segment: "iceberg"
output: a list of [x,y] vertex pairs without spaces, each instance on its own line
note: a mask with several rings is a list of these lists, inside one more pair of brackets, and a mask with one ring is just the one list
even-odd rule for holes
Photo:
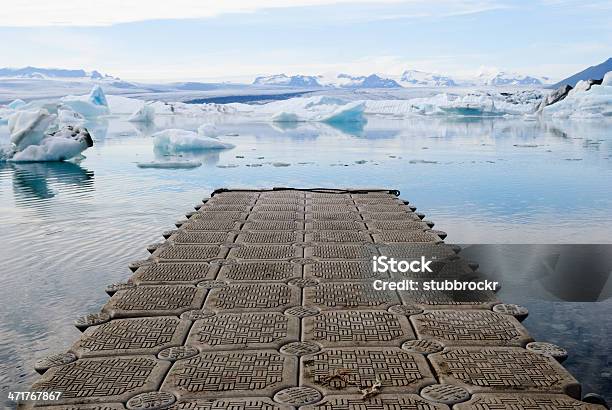
[[323,122],[329,124],[348,123],[352,122],[357,123],[363,123],[367,122],[364,116],[365,106],[365,102],[355,102],[346,104],[339,107],[331,113],[323,115],[318,121]]
[[228,149],[236,147],[232,144],[223,142],[217,139],[199,135],[195,132],[179,129],[167,129],[152,135],[155,139],[154,144],[155,148],[167,152],[195,151],[200,150],[223,149]]
[[93,104],[95,105],[108,107],[108,103],[105,95],[101,87],[102,86],[97,85],[92,88],[92,89],[88,97],[88,101]]
[[272,117],[272,121],[278,123],[291,123],[300,122],[300,120],[296,113],[286,112],[282,111],[284,112],[279,112],[273,115]]
[[29,145],[21,150],[16,151],[7,159],[12,162],[31,162],[54,161],[64,161],[78,156],[89,147],[93,146],[93,140],[86,128],[78,127],[74,127],[69,125],[51,134],[47,134],[36,144]]
[[108,106],[108,102],[101,87],[97,85],[94,86],[89,95],[83,96],[67,96],[62,98],[61,102],[76,112],[87,118],[92,118],[103,115],[108,115],[110,111]]
[[201,135],[206,137],[215,138],[219,136],[219,133],[217,129],[214,125],[209,123],[205,123],[198,127],[197,134]]
[[612,117],[612,85],[610,85],[612,78],[611,72],[608,72],[600,85],[595,84],[584,81],[579,81],[574,89],[571,90],[564,99],[542,109],[542,115],[555,118],[567,118],[582,119]]
[[250,114],[263,117],[268,120],[279,123],[312,122],[325,122],[330,123],[353,122],[364,122],[365,119],[363,115],[365,106],[363,101],[350,102],[335,97],[323,96],[317,96],[315,97],[300,97],[287,100],[272,102],[255,107],[242,104],[234,104],[233,106],[239,113]]
[[128,121],[133,122],[150,123],[154,122],[155,112],[154,108],[149,105],[145,104],[141,107],[129,117]]

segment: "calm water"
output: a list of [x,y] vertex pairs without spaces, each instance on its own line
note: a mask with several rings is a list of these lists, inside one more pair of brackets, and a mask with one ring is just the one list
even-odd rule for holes
[[[150,135],[155,128],[138,128],[120,118],[89,124],[96,143],[80,164],[0,164],[0,229],[2,233],[0,286],[0,392],[27,390],[34,377],[33,362],[51,352],[66,350],[80,334],[71,324],[75,317],[98,309],[108,298],[103,290],[107,284],[128,278],[128,262],[148,256],[144,245],[161,240],[160,234],[216,187],[324,186],[396,188],[448,234],[447,243],[612,243],[612,123],[592,122],[544,123],[505,119],[437,119],[391,120],[371,117],[366,127],[334,128],[320,124],[304,124],[287,130],[263,123],[230,123],[218,125],[225,132],[239,134],[225,139],[238,145],[233,150],[184,156],[204,162],[201,167],[191,170],[139,169],[135,163],[168,158],[154,149]],[[598,303],[571,303],[526,296],[531,281],[527,278],[504,288],[503,300],[527,304],[531,313],[525,324],[535,338],[564,345],[571,353],[566,365],[584,383],[584,392],[600,392],[612,400],[611,301],[604,297]],[[158,118],[157,128],[181,127],[196,130],[199,120]],[[6,126],[0,126],[0,142],[8,140]]]

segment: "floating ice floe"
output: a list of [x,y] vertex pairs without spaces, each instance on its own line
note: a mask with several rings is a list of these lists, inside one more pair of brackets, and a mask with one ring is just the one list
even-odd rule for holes
[[128,121],[132,122],[149,123],[154,122],[155,112],[154,108],[150,105],[144,104],[135,112],[129,117]]
[[154,142],[155,148],[168,152],[193,151],[200,150],[223,149],[228,149],[236,147],[232,144],[223,142],[215,138],[205,137],[191,131],[179,129],[167,129],[154,134],[155,141]]
[[103,115],[108,115],[110,112],[107,99],[102,89],[99,85],[94,86],[89,95],[83,96],[67,96],[62,98],[61,102],[76,112],[87,118],[94,118]]
[[22,150],[15,153],[9,160],[13,162],[31,162],[54,161],[64,161],[78,156],[88,148],[93,146],[93,141],[87,129],[80,127],[67,126],[55,132],[45,136],[38,145],[31,145]]
[[198,161],[185,160],[183,161],[154,161],[146,163],[138,163],[137,166],[144,169],[150,168],[155,169],[191,169],[199,167],[203,164]]
[[206,137],[215,138],[219,136],[219,133],[217,129],[214,124],[206,123],[198,127],[197,134],[201,135]]
[[567,118],[582,119],[612,117],[612,72],[608,72],[600,85],[596,84],[590,84],[585,81],[580,81],[575,88],[570,91],[564,99],[541,109],[544,116],[556,118]]
[[429,115],[485,116],[520,115],[534,113],[542,98],[542,94],[538,91],[529,91],[525,90],[512,93],[499,93],[477,92],[461,95],[442,93],[429,97],[407,99],[409,100],[366,100],[365,114],[374,114],[398,116],[404,116],[412,114]]
[[69,125],[48,134],[48,129],[56,117],[44,109],[34,111],[18,111],[9,117],[8,126],[10,134],[10,148],[4,151],[1,156],[3,160],[14,162],[64,161],[78,156],[85,150],[93,145],[93,141],[87,129]]
[[270,102],[266,104],[255,106],[244,104],[230,104],[236,109],[238,113],[255,115],[279,123],[310,122],[325,122],[332,123],[355,122],[365,122],[364,112],[365,106],[364,101],[358,101],[350,102],[338,98],[325,96],[318,96],[314,97],[299,97],[286,100]]

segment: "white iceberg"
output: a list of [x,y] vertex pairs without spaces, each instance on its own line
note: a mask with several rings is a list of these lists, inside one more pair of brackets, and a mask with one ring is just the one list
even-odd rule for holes
[[42,139],[36,144],[29,145],[19,150],[14,151],[8,160],[12,162],[31,162],[54,161],[64,161],[78,156],[89,147],[93,146],[93,141],[87,129],[79,127],[67,126],[53,133],[44,135]]
[[167,129],[152,135],[155,139],[154,144],[156,149],[168,152],[193,151],[198,150],[225,149],[235,148],[233,144],[223,142],[215,138],[201,136],[194,132],[180,129]]
[[612,86],[612,71],[608,71],[604,76],[602,82],[601,86]]
[[95,105],[108,107],[108,103],[105,95],[101,86],[97,85],[92,88],[92,89],[88,97],[89,102],[90,102]]
[[144,104],[135,112],[129,117],[128,121],[132,122],[149,123],[154,122],[155,112],[154,108],[150,105]]
[[365,118],[363,117],[365,105],[362,101],[351,102],[334,97],[324,96],[317,96],[315,97],[301,97],[280,101],[272,102],[258,106],[249,106],[245,104],[237,104],[231,105],[239,112],[246,114],[253,114],[278,123],[307,122],[332,122],[336,123],[347,122],[364,122]]
[[219,133],[217,129],[214,124],[206,123],[198,127],[197,134],[201,135],[206,137],[215,138],[219,136]]
[[61,101],[64,105],[68,106],[74,111],[87,118],[92,118],[103,115],[108,115],[110,112],[107,99],[102,89],[99,85],[95,85],[89,94],[85,96],[67,96],[62,98]]
[[203,164],[198,161],[185,160],[183,161],[154,161],[146,163],[136,163],[139,168],[147,169],[149,168],[156,169],[191,169],[199,167]]
[[273,115],[271,119],[273,122],[280,123],[291,123],[300,122],[300,118],[295,113],[282,111],[277,113]]
[[604,80],[601,85],[591,84],[590,89],[586,90],[587,82],[579,82],[575,88],[569,92],[567,96],[562,100],[543,108],[542,115],[554,118],[563,118],[584,119],[612,117],[612,85],[608,85],[611,81],[612,74],[609,72],[604,76]]

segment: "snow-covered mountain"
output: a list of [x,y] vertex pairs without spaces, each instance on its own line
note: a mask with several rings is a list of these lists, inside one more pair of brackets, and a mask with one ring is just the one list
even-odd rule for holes
[[280,86],[303,87],[321,87],[317,79],[317,77],[313,76],[296,75],[292,76],[288,76],[285,74],[276,74],[278,75],[264,76],[260,76],[255,79],[252,84],[255,85],[269,85]]
[[399,83],[403,86],[417,86],[440,87],[457,86],[457,82],[450,77],[416,70],[407,70],[402,73]]
[[380,75],[373,74],[366,76],[352,76],[348,74],[338,74],[335,80],[330,85],[343,88],[401,88],[401,85],[392,79],[379,76]]
[[95,70],[90,72],[88,72],[82,69],[71,69],[49,68],[29,67],[17,68],[0,68],[0,78],[6,77],[15,78],[49,79],[91,79],[98,80],[103,79],[118,80],[118,78],[103,74]]
[[482,70],[475,79],[476,85],[497,86],[541,86],[550,82],[549,77],[538,77],[503,71],[498,71]]

